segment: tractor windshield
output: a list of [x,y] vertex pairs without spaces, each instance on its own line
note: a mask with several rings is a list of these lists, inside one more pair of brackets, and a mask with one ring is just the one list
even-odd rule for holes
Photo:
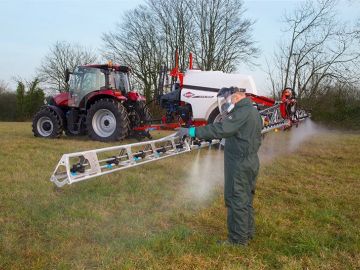
[[128,73],[120,72],[116,71],[112,71],[109,75],[109,84],[112,89],[116,89],[121,91],[126,92],[130,91],[130,86],[129,82]]
[[91,92],[98,90],[105,89],[106,87],[106,83],[104,70],[96,68],[88,67],[77,67],[70,77],[69,84],[69,88],[71,96],[72,105],[78,106],[84,96]]

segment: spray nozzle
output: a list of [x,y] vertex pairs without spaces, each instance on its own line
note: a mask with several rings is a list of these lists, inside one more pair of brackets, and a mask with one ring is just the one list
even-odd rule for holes
[[147,154],[143,151],[139,151],[138,153],[133,156],[136,158],[140,158],[144,159],[146,155]]
[[156,150],[156,151],[158,154],[163,153],[165,153],[167,151],[165,147],[163,147]]
[[201,145],[201,141],[196,139],[191,142],[193,143],[191,144],[196,145],[200,147]]

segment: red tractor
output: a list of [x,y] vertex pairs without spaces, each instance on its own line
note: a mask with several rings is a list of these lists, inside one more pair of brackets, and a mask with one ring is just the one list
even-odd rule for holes
[[32,129],[35,136],[39,137],[56,138],[61,136],[64,130],[66,135],[83,135],[87,133],[91,139],[102,141],[112,141],[124,139],[133,129],[151,120],[151,115],[145,102],[145,98],[131,88],[129,79],[130,69],[125,66],[113,65],[110,63],[103,65],[91,65],[79,66],[72,72],[66,71],[66,78],[69,87],[68,91],[59,94],[53,97],[47,99],[47,104],[41,107],[40,111],[36,113],[33,119]]

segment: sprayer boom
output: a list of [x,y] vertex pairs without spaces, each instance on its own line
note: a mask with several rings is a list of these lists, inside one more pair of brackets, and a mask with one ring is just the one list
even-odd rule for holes
[[197,149],[211,146],[219,143],[219,140],[204,141],[192,140],[181,140],[173,135],[168,136],[160,139],[149,141],[117,146],[67,154],[64,154],[57,165],[53,174],[49,179],[59,187],[70,184],[129,168],[173,156],[191,151],[193,149]]
[[[107,174],[121,170],[173,156],[188,152],[192,150],[212,146],[220,143],[220,140],[192,140],[188,138],[185,140],[175,137],[175,133],[171,135],[160,139],[143,142],[129,144],[66,154],[63,155],[50,179],[54,183],[59,187]],[[260,111],[264,123],[262,131],[263,134],[271,131],[275,129],[285,129],[291,127],[291,125],[307,118],[308,114],[304,110],[299,110],[293,115],[294,119],[283,119],[279,109],[280,104],[277,104],[264,110]]]

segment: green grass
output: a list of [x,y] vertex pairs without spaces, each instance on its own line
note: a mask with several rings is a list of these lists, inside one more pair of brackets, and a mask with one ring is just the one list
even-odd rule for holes
[[[207,177],[211,183],[222,182],[222,162],[218,151],[201,150],[200,155],[195,152],[164,160],[57,189],[49,181],[49,177],[63,153],[112,145],[90,141],[85,138],[63,138],[56,140],[39,139],[32,136],[30,123],[0,123],[0,269],[234,269],[360,269],[360,154],[360,134],[330,132],[318,134],[306,142],[295,152],[287,153],[285,144],[290,135],[286,133],[271,134],[262,147],[263,154],[268,153],[270,142],[275,142],[276,160],[263,162],[258,180],[255,203],[256,210],[257,236],[247,248],[217,246],[216,240],[226,238],[225,214],[221,185],[217,184],[202,197],[196,197],[189,189],[197,187],[197,182],[204,184]],[[192,174],[198,158],[200,166],[207,162],[205,175]]]

